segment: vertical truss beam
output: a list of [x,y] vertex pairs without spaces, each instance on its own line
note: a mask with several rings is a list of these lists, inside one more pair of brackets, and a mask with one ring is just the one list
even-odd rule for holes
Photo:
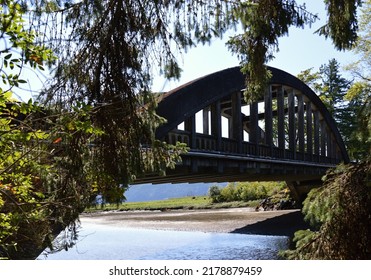
[[242,153],[243,132],[242,116],[241,111],[241,91],[238,91],[232,94],[232,128],[231,126],[232,132],[232,138],[237,141],[237,149],[238,153]]
[[312,108],[312,105],[310,101],[308,99],[306,102],[306,146],[306,151],[309,156],[309,159],[312,160],[313,158],[313,132],[312,134],[313,128]]
[[221,103],[219,99],[218,101],[217,101],[211,105],[211,133],[216,139],[216,148],[219,152],[220,151],[222,147],[222,128]]
[[288,100],[289,128],[288,137],[289,135],[289,150],[293,153],[293,157],[295,160],[296,156],[296,133],[295,114],[295,95],[294,90],[291,89],[288,94]]
[[302,93],[297,95],[298,105],[298,144],[299,152],[302,154],[304,154],[305,142],[304,123],[304,102]]
[[278,148],[284,151],[285,149],[285,122],[284,93],[282,86],[278,88],[277,95],[277,100],[278,120],[278,125],[277,123],[278,129]]
[[272,95],[271,86],[269,86],[265,92],[264,99],[264,110],[265,132],[265,144],[271,147],[273,146],[273,121],[272,102]]

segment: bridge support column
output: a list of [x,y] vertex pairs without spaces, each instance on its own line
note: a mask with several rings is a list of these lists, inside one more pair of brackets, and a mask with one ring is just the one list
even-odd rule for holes
[[[222,149],[222,121],[221,108],[221,104],[220,100],[219,100],[212,104],[210,108],[211,112],[211,135],[215,137],[216,139],[216,147],[217,151],[221,151]],[[224,161],[218,158],[217,163],[217,172],[219,173],[223,173],[224,169]]]
[[189,135],[190,139],[189,144],[192,149],[196,148],[196,120],[195,115],[193,115],[184,122],[185,127],[185,131],[188,131],[190,136]]
[[293,199],[299,203],[302,203],[311,189],[319,187],[322,185],[322,181],[318,180],[314,180],[312,181],[286,181],[286,185],[287,185],[290,191],[290,193]]
[[208,135],[209,133],[209,114],[210,108],[208,107],[204,109],[203,110],[203,134]]
[[320,138],[320,155],[323,157],[327,156],[326,155],[326,150],[327,134],[325,122],[323,119],[320,122],[320,129],[321,133]]
[[312,131],[313,127],[312,112],[312,105],[310,101],[308,100],[304,103],[306,103],[306,126],[307,140],[306,138],[307,143],[307,147],[306,151],[309,157],[309,160],[312,161],[313,159],[313,136]]
[[273,144],[273,122],[272,101],[272,97],[271,86],[269,86],[266,91],[265,93],[264,100],[264,112],[265,132],[265,144],[269,146],[270,147],[269,156],[272,156]]
[[278,146],[281,151],[283,151],[283,153],[282,157],[285,158],[285,117],[284,98],[284,92],[282,86],[278,88],[277,96],[277,100],[278,120],[278,125],[277,123],[278,129]]
[[[301,155],[299,156],[304,156],[305,141],[304,138],[305,138],[304,131],[304,104],[303,97],[302,93],[297,95],[298,105],[298,145],[298,150]],[[304,160],[304,158],[300,158],[303,160]]]
[[289,130],[288,134],[289,138],[289,149],[292,154],[292,159],[296,159],[296,133],[295,114],[295,94],[292,88],[288,94],[288,104]]
[[232,136],[232,138],[236,140],[237,142],[237,152],[240,153],[242,152],[243,131],[242,127],[241,108],[241,91],[239,91],[233,94],[232,95],[232,120],[230,129]]
[[320,127],[319,114],[318,110],[317,110],[313,112],[314,121],[313,125],[314,135],[314,153],[313,153],[317,158],[316,162],[320,160],[320,133],[319,131]]
[[216,148],[219,152],[220,151],[222,147],[222,126],[221,117],[222,119],[221,112],[221,104],[219,99],[218,101],[212,104],[211,109],[211,133],[216,139]]
[[255,147],[253,155],[258,155],[258,145],[260,141],[260,133],[258,123],[258,106],[257,102],[254,102],[250,104],[250,121],[249,128],[250,126],[249,142],[252,142],[250,143],[255,144]]

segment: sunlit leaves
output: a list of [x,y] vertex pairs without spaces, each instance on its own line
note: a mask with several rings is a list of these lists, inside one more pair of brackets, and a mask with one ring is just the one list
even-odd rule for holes
[[36,43],[39,34],[32,29],[24,19],[25,7],[20,5],[15,1],[7,0],[0,3],[0,112],[0,248],[0,258],[29,258],[34,254],[33,250],[41,247],[52,230],[50,226],[51,213],[49,207],[50,191],[42,179],[51,174],[51,161],[49,133],[44,129],[41,110],[37,103],[30,101],[26,103],[18,103],[13,97],[12,89],[26,83],[21,77],[23,68],[27,66],[33,69],[43,69],[44,63],[51,63],[56,59],[51,50],[41,44]]

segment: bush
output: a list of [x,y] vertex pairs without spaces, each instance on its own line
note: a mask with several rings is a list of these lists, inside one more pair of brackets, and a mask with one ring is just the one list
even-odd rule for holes
[[267,188],[263,185],[265,184],[259,184],[252,183],[245,185],[241,185],[238,187],[240,190],[240,199],[244,201],[248,201],[261,199],[266,198],[268,193]]
[[226,187],[221,190],[221,198],[222,202],[226,202],[239,201],[239,195],[236,187],[236,183],[229,183]]
[[222,188],[217,186],[210,187],[209,192],[209,196],[212,200],[213,203],[221,202],[244,201],[250,201],[255,200],[264,199],[273,195],[281,191],[285,186],[285,182],[239,182],[237,183],[229,183],[226,187]]
[[212,203],[222,202],[220,201],[221,197],[221,187],[217,186],[218,185],[214,185],[210,187],[208,191],[209,198],[212,200]]

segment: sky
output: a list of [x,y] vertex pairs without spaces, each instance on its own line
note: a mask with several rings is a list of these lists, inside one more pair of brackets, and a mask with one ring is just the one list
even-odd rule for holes
[[[321,65],[328,64],[329,60],[334,58],[343,66],[355,61],[355,55],[349,51],[343,52],[336,51],[331,41],[313,33],[320,27],[326,23],[326,12],[323,0],[308,0],[306,1],[298,0],[297,3],[306,3],[307,10],[321,17],[311,27],[307,26],[303,29],[299,28],[290,28],[288,36],[279,39],[279,52],[275,53],[275,58],[267,65],[278,68],[296,76],[302,71],[311,68],[318,70]],[[183,72],[180,80],[167,82],[164,78],[158,77],[154,80],[153,87],[153,91],[167,91],[192,80],[214,72],[239,65],[237,57],[232,54],[225,45],[230,35],[226,35],[222,40],[215,40],[209,45],[195,47],[182,56],[179,61]]]
[[[307,69],[312,68],[316,71],[322,65],[328,63],[330,59],[334,58],[343,66],[355,61],[355,56],[351,51],[342,52],[336,51],[331,41],[313,33],[320,27],[326,23],[326,14],[323,0],[297,0],[298,3],[306,3],[307,10],[318,15],[320,19],[315,22],[311,27],[307,26],[303,29],[299,28],[290,28],[288,36],[279,39],[279,51],[275,53],[275,58],[267,64],[270,66],[278,68],[296,76],[300,72]],[[232,54],[225,45],[228,38],[235,33],[231,32],[224,36],[223,40],[217,39],[213,40],[210,45],[200,45],[188,50],[188,52],[179,57],[179,61],[180,65],[183,70],[180,80],[174,81],[166,81],[163,77],[155,75],[152,88],[153,92],[161,92],[170,90],[192,80],[221,70],[239,65],[237,57]],[[44,79],[43,73],[33,73],[25,70],[23,78],[29,81],[28,90],[24,91],[18,92],[20,98],[25,101],[37,94],[38,90],[42,87],[42,83]]]

